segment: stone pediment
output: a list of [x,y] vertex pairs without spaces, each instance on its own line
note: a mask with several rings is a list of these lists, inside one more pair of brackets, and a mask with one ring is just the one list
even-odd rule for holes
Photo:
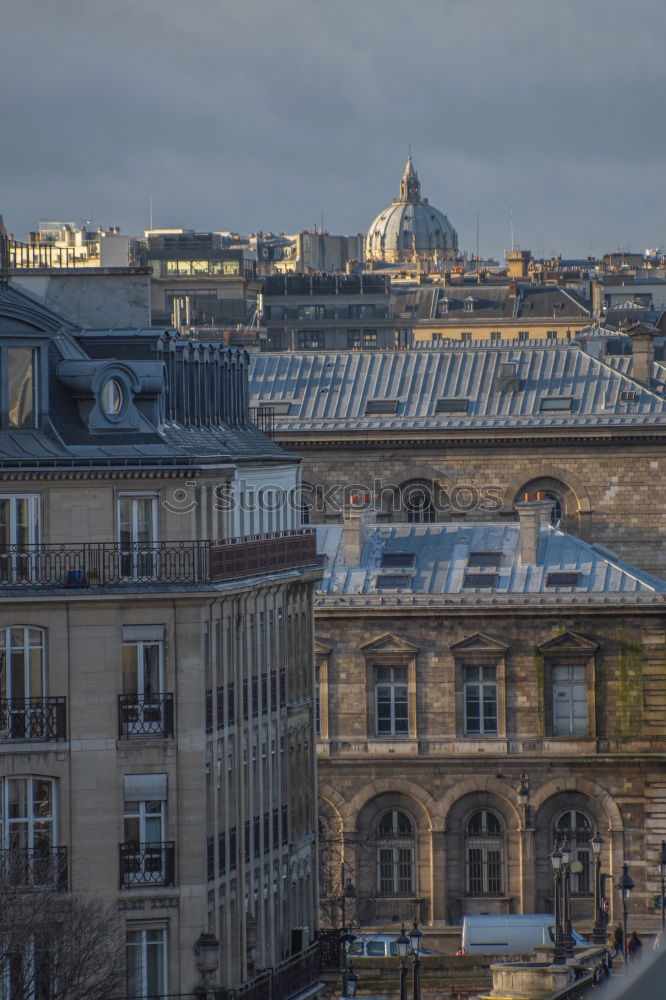
[[315,638],[314,647],[316,656],[324,657],[329,655],[332,650],[332,647],[323,643]]
[[543,653],[562,652],[580,652],[589,654],[595,651],[599,648],[598,643],[592,641],[579,634],[567,631],[543,643],[538,644],[537,648]]
[[509,648],[508,644],[484,633],[478,632],[459,641],[450,645],[450,649],[456,653],[470,652],[504,654]]
[[361,651],[366,655],[371,654],[375,655],[380,654],[408,655],[413,656],[419,651],[419,647],[408,640],[394,634],[388,633],[362,646]]

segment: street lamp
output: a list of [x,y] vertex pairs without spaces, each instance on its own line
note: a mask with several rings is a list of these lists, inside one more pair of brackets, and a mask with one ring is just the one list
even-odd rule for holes
[[422,933],[419,929],[415,918],[409,934],[410,944],[413,957],[413,1000],[420,1000],[420,960],[419,956],[422,937]]
[[407,1000],[407,957],[410,947],[410,941],[405,932],[405,927],[403,922],[400,935],[396,939],[397,949],[401,964],[400,977],[400,1000]]
[[623,936],[624,968],[625,974],[627,973],[628,959],[627,916],[627,904],[628,898],[635,885],[633,880],[628,873],[628,864],[624,861],[622,875],[619,880],[618,887],[621,893],[623,909]]
[[598,833],[591,841],[595,862],[595,881],[594,888],[595,910],[595,922],[592,934],[592,941],[597,944],[604,944],[606,940],[606,914],[602,894],[601,871],[601,857],[604,840]]
[[661,853],[659,857],[659,874],[661,877],[661,935],[663,944],[664,933],[664,929],[666,925],[666,901],[663,896],[666,892],[666,840],[662,840],[661,845]]
[[354,969],[351,961],[350,961],[346,976],[346,988],[343,993],[343,997],[347,997],[350,1000],[355,1000],[358,980],[359,978]]
[[565,954],[566,959],[574,958],[574,940],[572,930],[572,925],[570,915],[570,868],[572,853],[567,841],[565,840],[560,849],[562,860],[562,915],[563,935]]
[[550,856],[551,864],[553,872],[554,886],[554,904],[555,936],[553,960],[553,964],[565,964],[565,953],[562,930],[562,921],[560,895],[560,884],[562,864],[562,855],[557,846]]

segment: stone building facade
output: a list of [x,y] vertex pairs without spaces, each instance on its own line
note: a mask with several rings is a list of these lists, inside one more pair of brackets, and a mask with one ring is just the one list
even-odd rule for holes
[[[317,529],[326,569],[316,612],[321,832],[334,868],[341,858],[357,889],[355,918],[360,924],[386,926],[417,916],[430,930],[459,922],[464,914],[552,912],[552,845],[566,835],[581,869],[572,878],[572,919],[589,925],[594,919],[594,871],[591,837],[603,836],[602,871],[618,877],[626,860],[636,885],[629,908],[646,924],[655,913],[654,894],[659,892],[658,847],[666,832],[665,727],[666,586],[544,523],[535,529],[527,503],[519,526],[496,524],[363,527],[360,541],[347,538],[348,527]],[[619,915],[618,894],[609,888],[610,918]]]
[[554,501],[553,516],[566,531],[610,548],[635,565],[662,575],[666,573],[666,520],[662,514],[665,479],[666,404],[662,367],[652,361],[652,336],[639,330],[634,338],[634,364],[629,373],[588,355],[578,346],[503,348],[482,347],[374,353],[323,353],[303,356],[263,355],[253,358],[250,391],[253,404],[275,407],[276,439],[303,458],[302,478],[305,515],[313,523],[340,522],[345,501],[353,494],[371,495],[383,520],[420,522],[457,520],[514,519],[514,502],[538,494]]
[[[253,980],[260,971],[281,968],[297,992],[316,983],[316,960],[310,949],[317,920],[312,605],[316,578],[314,538],[301,530],[297,507],[298,465],[248,420],[245,353],[198,347],[163,331],[91,332],[62,327],[60,320],[9,288],[0,293],[0,868],[27,888],[87,892],[119,906],[126,936],[129,997],[190,995],[200,983],[193,946],[203,932],[219,941],[217,983],[230,988]],[[11,994],[11,968],[0,970]]]

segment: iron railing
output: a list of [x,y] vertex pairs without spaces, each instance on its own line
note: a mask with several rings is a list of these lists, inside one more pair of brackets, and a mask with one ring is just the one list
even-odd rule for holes
[[115,543],[43,544],[6,546],[0,553],[0,589],[45,588],[92,588],[108,586],[144,585],[151,587],[167,584],[195,585],[307,566],[316,564],[316,535],[313,529],[293,529],[216,541],[180,541],[125,545]]
[[50,888],[60,891],[67,891],[68,881],[68,855],[66,847],[38,847],[31,849],[12,848],[0,850],[0,880],[18,888]]
[[120,889],[150,886],[170,886],[174,884],[175,874],[175,842],[140,844],[130,842],[119,844],[120,878]]
[[0,700],[0,740],[64,740],[66,736],[66,699],[62,697],[35,697],[33,698]]
[[333,971],[342,969],[343,959],[343,947],[342,938],[343,930],[339,928],[332,928],[328,929],[319,929],[316,933],[316,939],[320,949],[320,968],[323,970]]
[[317,942],[308,948],[265,972],[249,982],[227,992],[227,1000],[289,1000],[306,990],[318,981],[320,969],[320,950]]
[[118,695],[118,731],[119,737],[147,736],[173,736],[174,730],[173,693],[157,693],[143,696],[132,694]]

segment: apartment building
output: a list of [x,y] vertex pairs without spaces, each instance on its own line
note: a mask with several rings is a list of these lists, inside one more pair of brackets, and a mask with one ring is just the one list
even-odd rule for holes
[[[318,527],[318,546],[326,568],[316,607],[319,778],[324,842],[336,847],[327,854],[334,869],[341,859],[357,890],[353,917],[362,925],[385,925],[417,917],[432,932],[460,921],[465,914],[552,912],[553,881],[549,855],[555,842],[567,839],[572,851],[572,917],[589,925],[595,920],[595,861],[593,837],[602,836],[601,870],[617,879],[626,860],[636,887],[629,902],[632,926],[658,926],[659,863],[666,798],[663,659],[666,637],[666,584],[550,524],[550,501],[518,504],[519,523],[375,524],[371,514],[351,510],[344,524]],[[611,920],[622,912],[615,881],[608,891]],[[324,892],[339,884],[324,877]]]
[[202,933],[218,944],[211,983],[233,990],[262,976],[281,997],[313,988],[317,981],[316,921],[317,905],[312,609],[316,571],[314,537],[300,528],[299,465],[250,421],[247,404],[247,354],[180,340],[172,331],[86,331],[72,327],[6,285],[0,292],[0,863],[25,888],[89,892],[118,906],[125,924],[129,998],[189,995],[201,984],[194,948]]

